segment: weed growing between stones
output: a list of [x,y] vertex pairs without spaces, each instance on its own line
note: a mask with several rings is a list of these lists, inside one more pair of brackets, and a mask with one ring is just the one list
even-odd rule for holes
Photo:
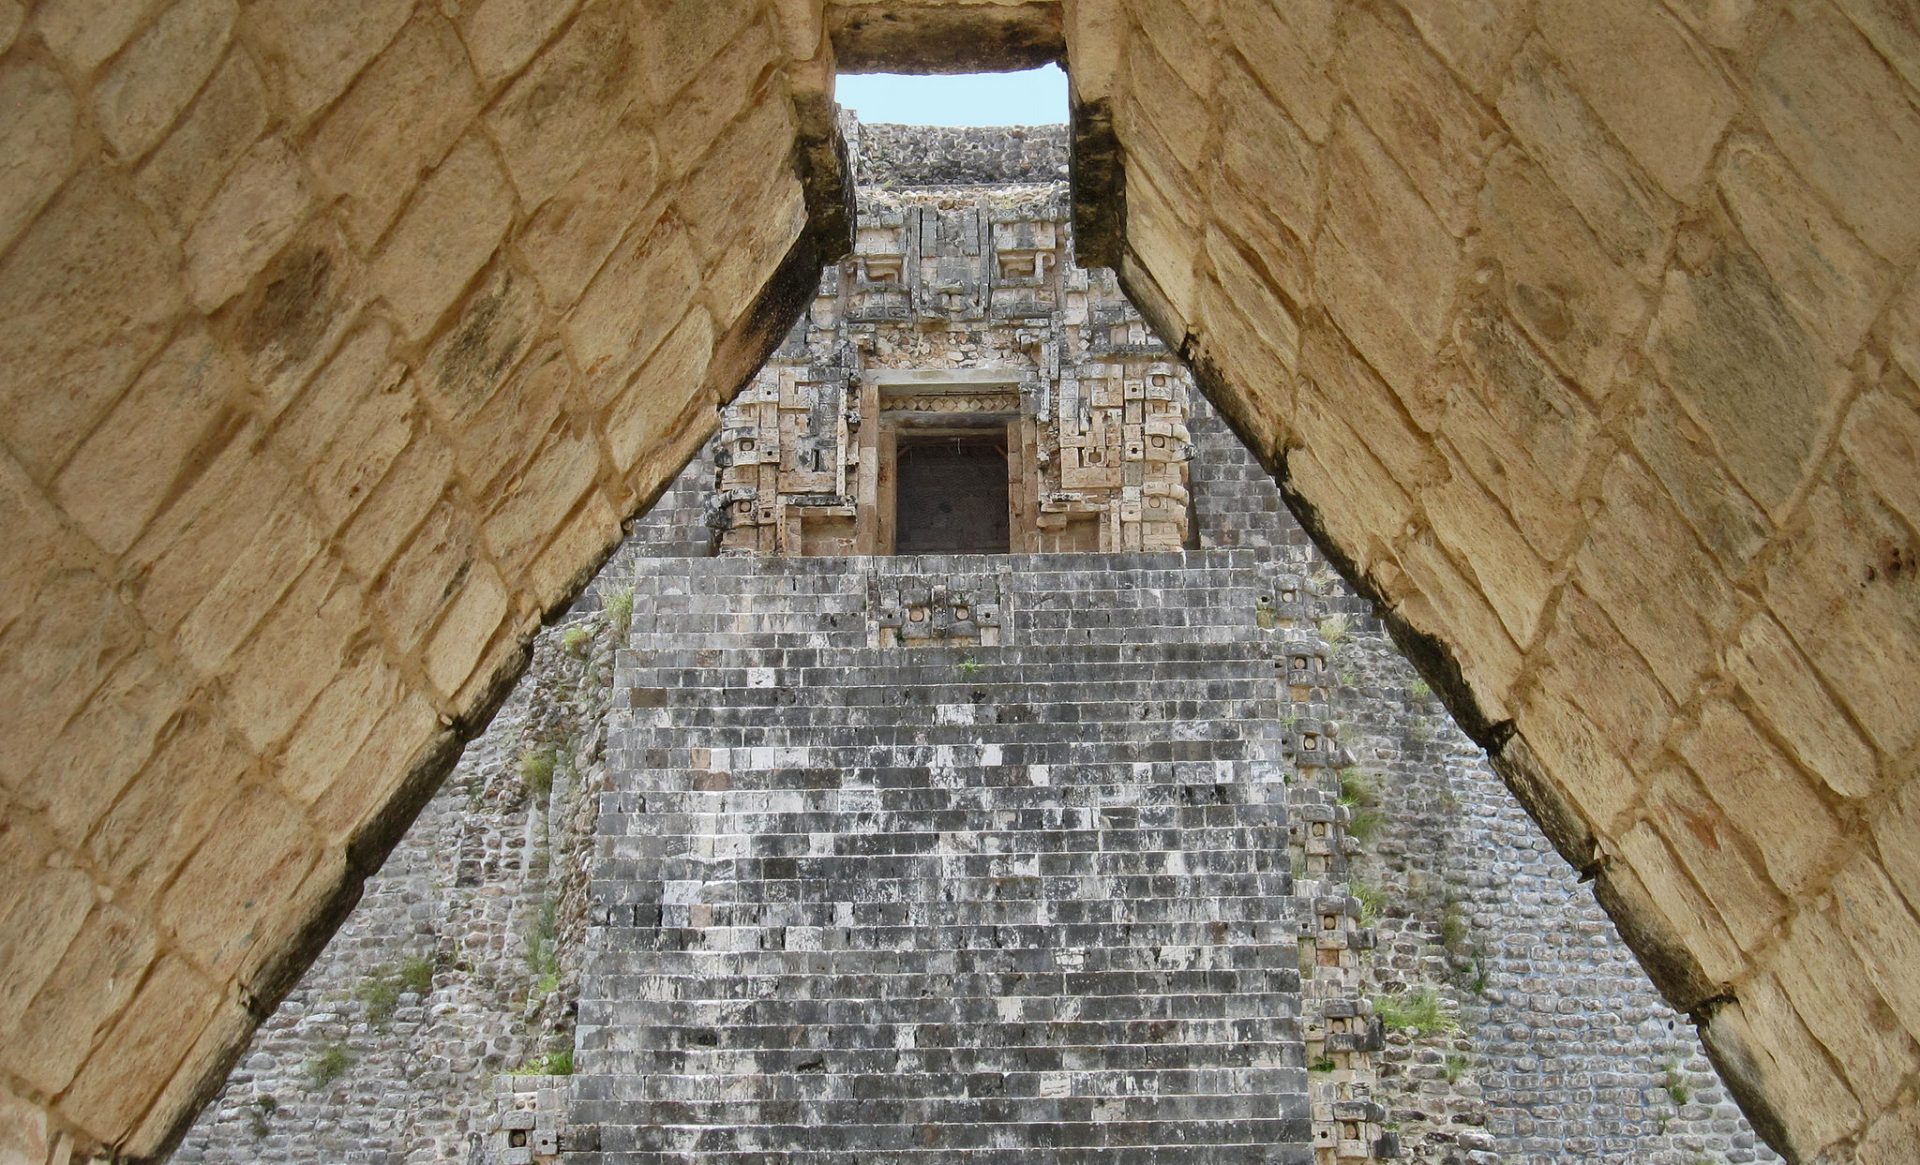
[[551,792],[556,764],[556,750],[550,746],[530,748],[522,753],[520,760],[520,776],[527,790],[536,798],[545,798]]
[[1322,1055],[1309,1064],[1309,1071],[1316,1073],[1326,1073],[1334,1071],[1337,1066],[1334,1060],[1330,1056]]
[[1351,811],[1351,818],[1346,828],[1348,835],[1363,843],[1369,841],[1385,823],[1385,815],[1378,807],[1378,790],[1373,778],[1353,767],[1341,769],[1338,775],[1339,785],[1338,803]]
[[558,902],[549,897],[544,899],[523,934],[526,961],[530,972],[535,976],[534,992],[542,996],[550,994],[559,984],[560,958],[557,940],[558,934]]
[[1386,894],[1381,888],[1365,882],[1356,881],[1351,884],[1351,893],[1361,904],[1361,926],[1370,927],[1375,925],[1382,914],[1386,901]]
[[1317,628],[1320,637],[1327,645],[1330,650],[1337,653],[1347,641],[1352,631],[1352,619],[1344,613],[1335,613],[1327,616],[1319,621]]
[[574,1071],[574,1054],[572,1050],[565,1049],[531,1057],[507,1074],[514,1076],[524,1076],[537,1075],[560,1076],[572,1075]]
[[248,1111],[249,1128],[256,1139],[265,1138],[271,1131],[269,1119],[278,1109],[278,1100],[273,1094],[262,1094],[254,1099]]
[[1375,997],[1373,1001],[1374,1012],[1388,1030],[1405,1031],[1454,1033],[1460,1030],[1459,1022],[1444,1012],[1437,993],[1431,986],[1397,995]]
[[342,1076],[350,1065],[350,1058],[343,1044],[336,1042],[328,1045],[310,1059],[307,1066],[309,1084],[316,1090],[324,1089]]
[[630,585],[607,590],[602,598],[608,625],[616,639],[624,639],[630,629],[635,597],[635,588]]
[[564,651],[578,658],[584,658],[590,646],[592,637],[591,632],[584,626],[576,624],[565,629],[561,636],[561,646]]
[[982,665],[970,656],[963,656],[958,665],[961,675],[964,679],[971,680],[978,674]]
[[1691,1091],[1684,1075],[1675,1061],[1669,1061],[1666,1065],[1663,1086],[1669,1098],[1676,1108],[1685,1106],[1691,1100]]
[[1407,690],[1409,699],[1415,701],[1425,701],[1431,698],[1432,692],[1430,685],[1422,679],[1415,678],[1410,684]]
[[1447,1055],[1443,1070],[1444,1077],[1449,1084],[1457,1083],[1465,1076],[1470,1064],[1469,1058],[1465,1054],[1459,1053],[1452,1053]]

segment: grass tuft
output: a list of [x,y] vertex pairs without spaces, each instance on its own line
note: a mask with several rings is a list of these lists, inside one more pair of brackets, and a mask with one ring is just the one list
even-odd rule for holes
[[1451,1033],[1460,1031],[1458,1021],[1446,1014],[1434,988],[1427,987],[1393,996],[1378,996],[1373,999],[1374,1012],[1388,1030]]
[[632,585],[610,589],[603,597],[603,605],[609,627],[617,640],[624,640],[630,630],[636,592]]
[[345,1047],[338,1043],[326,1045],[307,1062],[307,1073],[310,1084],[316,1090],[325,1088],[340,1078],[347,1070],[351,1062]]
[[531,747],[521,753],[519,769],[523,785],[537,798],[544,798],[551,792],[556,764],[556,753],[552,746]]

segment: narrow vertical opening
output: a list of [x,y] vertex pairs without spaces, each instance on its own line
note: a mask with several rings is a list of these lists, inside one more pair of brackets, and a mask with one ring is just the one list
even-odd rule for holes
[[896,457],[896,554],[1004,554],[1010,551],[1008,451],[1004,440],[997,435],[929,436],[902,437]]

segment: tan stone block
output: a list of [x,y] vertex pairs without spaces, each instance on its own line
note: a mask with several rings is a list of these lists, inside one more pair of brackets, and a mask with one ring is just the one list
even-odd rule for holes
[[1846,452],[1877,492],[1916,526],[1920,526],[1920,473],[1914,472],[1920,464],[1920,399],[1909,386],[1894,387],[1897,378],[1891,375],[1858,397],[1849,412],[1841,436]]
[[[225,572],[175,631],[175,641],[187,661],[210,675],[220,671],[232,653],[276,604],[322,547],[322,534],[300,506],[265,506],[266,518],[252,538],[225,562]],[[249,505],[261,506],[261,499],[250,499]]]
[[422,431],[396,461],[336,543],[349,566],[364,578],[377,578],[409,536],[445,494],[453,479],[453,453],[430,433]]
[[88,854],[116,887],[116,901],[131,909],[161,888],[220,819],[221,807],[254,761],[225,726],[206,711],[191,706],[177,715],[163,733],[159,750],[111,808],[102,813],[87,842]]
[[1457,315],[1452,336],[1469,385],[1514,443],[1540,470],[1556,475],[1569,491],[1587,476],[1591,461],[1607,452],[1605,444],[1595,438],[1600,425],[1592,410],[1534,346],[1520,327],[1497,308],[1475,304]]
[[43,480],[53,474],[165,339],[183,302],[177,279],[178,247],[154,234],[143,209],[100,176],[88,172],[71,181],[0,262],[0,352],[0,415],[7,443],[28,470]]
[[[22,830],[7,830],[8,845],[26,850],[25,860],[11,854],[7,865],[17,878],[0,897],[0,939],[4,939],[9,958],[0,967],[0,1021],[12,1032],[31,1001],[52,974],[94,907],[96,892],[92,881],[85,873],[66,864],[72,858],[46,850],[21,837]],[[24,1076],[28,1067],[18,1059],[24,1052],[8,1042],[3,1053],[5,1066]]]
[[233,674],[224,691],[232,722],[262,756],[271,753],[321,690],[338,674],[343,656],[355,638],[367,633],[363,593],[327,555],[316,560],[269,617],[239,650]]
[[219,64],[238,12],[236,0],[176,0],[154,24],[132,42],[96,85],[93,96],[94,117],[102,134],[121,159],[142,157],[161,137]]
[[1512,446],[1512,433],[1478,398],[1462,390],[1449,400],[1441,430],[1458,472],[1467,473],[1508,514],[1533,551],[1546,563],[1558,562],[1575,547],[1583,531],[1583,517],[1574,495],[1580,481],[1564,465],[1543,469]]
[[163,730],[188,699],[188,686],[153,652],[135,652],[112,672],[47,748],[31,783],[23,791],[23,799],[42,802],[42,820],[51,832],[77,851],[102,810],[110,805],[148,761]]
[[424,662],[429,678],[444,695],[453,696],[463,687],[510,612],[510,596],[496,571],[484,562],[478,562],[461,583],[460,590],[427,646]]
[[1299,303],[1308,296],[1308,246],[1304,240],[1311,238],[1316,224],[1319,159],[1311,144],[1260,89],[1249,74],[1230,64],[1223,70],[1219,100],[1225,122],[1220,142],[1220,181],[1213,190],[1212,201],[1217,223],[1253,247],[1274,277],[1274,286]]
[[330,215],[312,220],[269,264],[248,290],[229,309],[240,347],[247,355],[250,377],[257,390],[262,418],[274,417],[333,354],[349,330],[361,325],[362,307],[372,298],[359,261]]
[[437,505],[413,534],[373,590],[373,607],[401,650],[410,652],[479,563],[478,533],[473,520],[457,498],[448,498]]
[[1427,41],[1476,92],[1488,92],[1499,79],[1499,74],[1527,34],[1527,6],[1523,0],[1431,0],[1409,8],[1409,14]]
[[401,394],[400,383],[405,366],[389,358],[393,337],[391,329],[382,321],[371,321],[358,328],[339,348],[283,415],[273,434],[274,443],[286,451],[292,463],[303,467],[317,462],[368,397]]
[[1410,20],[1393,8],[1361,6],[1354,9],[1344,25],[1343,58],[1337,69],[1360,116],[1452,234],[1463,237],[1471,226],[1486,157],[1499,133],[1497,124],[1436,56],[1430,53]]
[[64,80],[50,68],[32,61],[17,61],[0,67],[0,108],[9,111],[6,120],[0,124],[0,155],[9,161],[0,171],[0,247],[4,247],[28,224],[70,172],[75,154],[75,101]]
[[1495,267],[1495,283],[1504,294],[1508,311],[1588,398],[1599,401],[1609,393],[1628,337],[1639,334],[1645,298],[1630,274],[1608,257],[1577,211],[1537,164],[1516,148],[1499,151],[1491,163],[1481,201],[1479,248]]
[[[1212,87],[1210,52],[1197,58],[1184,58],[1178,68],[1164,55],[1150,27],[1145,27],[1127,41],[1125,67],[1129,81],[1130,107],[1143,124],[1149,125],[1185,174],[1196,175],[1206,160],[1207,135],[1202,129],[1214,120],[1207,100]],[[1167,11],[1155,13],[1154,26],[1181,22],[1176,8],[1165,4]]]
[[1901,1030],[1898,1016],[1874,988],[1859,955],[1825,911],[1817,907],[1798,912],[1791,932],[1772,959],[1773,972],[1811,1033],[1832,1053],[1856,1095],[1870,1111],[1890,1106],[1916,1061],[1920,1063],[1920,1048]]
[[1602,485],[1599,508],[1589,521],[1587,540],[1573,561],[1573,574],[1603,608],[1677,701],[1690,696],[1702,671],[1709,666],[1721,634],[1736,615],[1736,597],[1718,567],[1700,545],[1653,475],[1629,454],[1622,453],[1608,469]]
[[[395,39],[415,6],[410,0],[332,0],[321,6],[303,0],[255,0],[248,5],[245,24],[262,47],[264,61],[277,90],[289,101],[296,119],[304,121],[344,92],[361,70]],[[399,116],[412,116],[419,112],[394,108]]]
[[231,793],[221,810],[221,833],[203,843],[174,881],[160,907],[160,924],[170,930],[183,952],[218,978],[233,974],[237,964],[316,861],[318,849],[301,810],[279,792],[260,786],[251,786]]
[[365,71],[319,125],[306,156],[323,191],[343,198],[346,228],[355,245],[367,253],[390,226],[419,183],[421,174],[441,159],[475,115],[481,102],[466,53],[450,24],[427,15],[411,24]]
[[1707,431],[1734,477],[1771,513],[1794,494],[1808,469],[1824,420],[1844,384],[1840,373],[1825,360],[1822,349],[1795,320],[1778,286],[1752,254],[1726,241],[1697,273],[1678,268],[1671,271],[1649,341],[1656,372]]
[[431,403],[437,415],[458,427],[485,409],[499,389],[515,374],[522,358],[537,341],[545,323],[536,283],[505,263],[498,263],[464,305],[458,318],[428,354],[422,374],[414,379],[422,398]]
[[155,1159],[168,1144],[179,1114],[189,1112],[224,1078],[220,1075],[229,1067],[234,1048],[244,1046],[258,1023],[246,1007],[230,995],[222,999],[211,1021],[189,1045],[184,1059],[176,1067],[146,1113],[123,1142],[127,1152]]
[[[776,96],[769,72],[773,51],[770,36],[762,25],[751,26],[661,113],[653,126],[663,177],[680,178],[697,168],[704,173],[714,173],[703,159],[728,147],[739,130],[731,128],[755,111],[777,103],[783,116],[791,109],[785,96]],[[792,126],[781,126],[788,153],[792,148]]]
[[699,171],[716,189],[684,190],[673,206],[692,229],[695,250],[703,259],[703,284],[711,309],[730,322],[746,312],[806,225],[804,193],[784,161],[792,149],[792,124],[785,105],[768,90],[753,114],[730,129],[724,144],[701,162]]
[[1532,644],[1542,613],[1555,585],[1553,573],[1534,551],[1506,508],[1475,480],[1449,449],[1454,462],[1444,479],[1421,491],[1419,501],[1430,526],[1451,555],[1478,584],[1478,589],[1498,613],[1517,644]]
[[87,569],[75,568],[49,572],[39,585],[34,604],[9,627],[0,643],[0,690],[7,693],[6,728],[0,739],[0,771],[7,772],[6,784],[16,784],[32,771],[43,752],[117,664],[142,647],[142,628],[105,579]]
[[1841,838],[1840,825],[1818,791],[1817,783],[1769,744],[1745,715],[1722,700],[1713,700],[1700,711],[1697,729],[1680,737],[1676,748],[1700,775],[1709,795],[1725,809],[1734,828],[1754,839],[1774,883],[1792,897],[1825,873],[1836,855]]
[[[94,552],[86,539],[67,528],[45,495],[6,451],[0,448],[0,529],[6,530],[6,538],[0,538],[0,632],[30,605],[41,578],[89,562]],[[0,783],[7,783],[9,776],[0,765]]]
[[360,507],[425,421],[414,388],[415,381],[395,381],[390,368],[342,415],[328,445],[309,465],[306,476],[313,496],[325,518],[335,526],[343,526]]
[[613,0],[592,0],[559,39],[549,46],[488,110],[486,121],[524,206],[537,208],[569,181],[590,157],[581,144],[598,142],[634,103],[643,99],[644,76],[635,64],[639,57],[638,33],[631,24],[629,5]]
[[[1642,906],[1657,915],[1674,945],[1682,945],[1699,965],[1700,974],[1713,983],[1732,983],[1746,970],[1747,960],[1725,928],[1713,904],[1696,885],[1653,828],[1642,821],[1620,834],[1616,840],[1622,860],[1645,892]],[[1614,881],[1618,866],[1609,865],[1600,876]]]
[[6,1085],[0,1085],[0,1145],[7,1145],[10,1152],[19,1154],[17,1160],[28,1165],[39,1165],[47,1160],[62,1165],[60,1158],[53,1157],[60,1134],[50,1128],[48,1110],[43,1104],[18,1098]]
[[760,16],[757,0],[641,0],[637,6],[648,34],[641,42],[646,52],[640,62],[651,86],[656,106],[666,107],[672,97],[706,70],[710,62],[740,31]]
[[783,53],[794,61],[810,61],[822,46],[826,35],[824,13],[825,5],[812,0],[774,0],[772,8],[776,25],[780,31],[780,42]]
[[1646,279],[1662,265],[1678,211],[1670,199],[1643,178],[1637,166],[1618,146],[1540,40],[1533,37],[1516,60],[1499,97],[1499,113],[1523,146],[1579,211],[1584,221],[1611,256]]
[[1811,1036],[1772,975],[1760,975],[1741,988],[1737,999],[1717,1009],[1701,1028],[1702,1040],[1721,1062],[1742,1066],[1744,1083],[1772,1113],[1789,1114],[1787,1128],[1793,1142],[1779,1147],[1801,1159],[1811,1159],[1824,1147],[1856,1130],[1864,1119],[1859,1104],[1820,1045]]
[[141,199],[167,215],[182,231],[191,225],[245,152],[258,140],[269,122],[268,98],[256,68],[245,53],[234,53],[211,80],[180,124],[169,134],[137,174],[136,189]]
[[197,1038],[222,1005],[222,993],[182,959],[170,955],[161,959],[143,982],[131,1005],[127,1006],[59,1103],[58,1113],[107,1143],[117,1143],[129,1133],[152,1100],[153,1090],[168,1078],[185,1048]]
[[279,785],[301,804],[310,806],[335,780],[372,731],[380,717],[407,697],[402,676],[387,663],[383,646],[374,637],[361,635],[348,640],[346,652],[333,674],[322,677],[326,685],[308,709],[282,751],[275,774]]
[[516,234],[515,246],[557,311],[572,306],[623,235],[638,229],[642,237],[663,211],[664,203],[648,204],[657,190],[658,160],[647,118],[641,110],[629,110],[600,143],[593,143],[594,153],[570,182],[550,197]]
[[1198,295],[1195,266],[1202,239],[1183,209],[1200,205],[1199,195],[1184,183],[1177,170],[1163,169],[1144,153],[1130,160],[1126,175],[1128,216],[1127,241],[1129,251],[1151,275],[1168,307],[1183,321],[1195,318]]
[[239,293],[297,231],[312,200],[303,169],[290,148],[278,138],[269,138],[247,153],[209,204],[186,241],[188,288],[194,306],[209,313]]
[[1848,0],[1842,7],[1848,17],[1893,69],[1914,89],[1920,90],[1920,23],[1903,0]]
[[1831,903],[1818,904],[1823,921],[1844,931],[1853,952],[1877,992],[1897,1014],[1908,1034],[1920,1029],[1920,982],[1910,972],[1920,961],[1920,922],[1915,919],[1870,853],[1861,853],[1833,878]]
[[522,577],[535,553],[574,509],[600,473],[600,447],[590,427],[577,420],[565,418],[557,422],[525,466],[501,484],[499,490],[488,495],[483,533],[494,560],[509,579]]
[[1521,669],[1521,654],[1494,610],[1435,540],[1430,530],[1404,540],[1393,551],[1398,564],[1405,573],[1406,583],[1392,589],[1394,607],[1415,627],[1450,645],[1470,689],[1490,721],[1510,718],[1506,707]]
[[1287,5],[1229,4],[1222,7],[1221,22],[1236,50],[1262,86],[1278,101],[1310,140],[1324,143],[1331,129],[1333,109],[1341,94],[1328,73],[1336,51],[1336,10],[1331,0],[1311,0]]
[[1741,51],[1751,31],[1756,4],[1754,0],[1676,0],[1670,7],[1701,39],[1711,46],[1735,51],[1737,55],[1747,55]]
[[1645,798],[1646,812],[1655,828],[1711,902],[1714,915],[1743,949],[1751,953],[1765,948],[1788,913],[1788,904],[1764,873],[1762,857],[1752,852],[1752,841],[1730,823],[1725,810],[1706,795],[1699,777],[1683,768],[1663,769],[1649,781]]
[[1913,1146],[1920,1143],[1920,1106],[1896,1106],[1877,1115],[1855,1151],[1856,1165],[1904,1165],[1911,1158]]
[[[1261,264],[1261,257],[1226,233],[1210,229],[1206,233],[1205,247],[1221,307],[1228,307],[1247,323],[1248,330],[1258,328],[1257,358],[1276,360],[1280,368],[1290,373],[1299,367],[1301,350],[1301,331],[1290,306],[1277,292],[1273,275]],[[1220,314],[1210,310],[1209,316]]]
[[1845,220],[1878,255],[1897,264],[1906,263],[1920,240],[1920,217],[1914,216],[1908,192],[1920,187],[1920,112],[1913,107],[1913,96],[1859,31],[1832,5],[1795,2],[1777,25],[1754,69],[1754,105],[1770,136],[1798,171],[1829,199]]
[[1871,749],[1862,741],[1780,626],[1763,612],[1751,619],[1723,655],[1726,671],[1752,699],[1763,723],[1788,744],[1800,763],[1819,776],[1833,792],[1845,797],[1865,797],[1874,789],[1878,771]]
[[[535,610],[546,610],[565,596],[573,593],[587,581],[585,564],[596,563],[621,539],[620,515],[599,491],[594,491],[554,537],[544,552],[533,563],[522,584],[524,594],[530,596]],[[648,462],[649,467],[663,461],[671,462],[672,455],[663,455]],[[703,442],[708,433],[694,430],[689,437]]]
[[497,249],[515,212],[504,172],[483,137],[466,138],[424,184],[372,264],[372,278],[393,311],[401,332],[416,339],[425,336]]
[[[1597,831],[1603,831],[1636,804],[1643,779],[1635,767],[1656,749],[1672,719],[1672,707],[1655,680],[1594,601],[1574,587],[1563,592],[1551,625],[1540,645],[1527,659],[1533,673],[1526,694],[1518,702],[1520,733]],[[1579,690],[1583,698],[1571,703],[1561,693]]]
[[1829,213],[1821,201],[1762,140],[1740,136],[1730,143],[1718,177],[1718,187],[1746,239],[1774,279],[1784,300],[1808,326],[1824,339],[1833,355],[1844,361],[1856,350],[1893,287],[1892,274]]
[[46,0],[34,14],[34,27],[54,53],[78,72],[88,73],[119,51],[161,4],[161,0]]
[[250,425],[215,453],[210,463],[179,499],[152,518],[121,564],[136,606],[148,624],[161,632],[172,630],[214,587],[243,548],[262,530],[274,508],[294,503],[289,496],[295,485],[277,459],[259,456],[259,436]]
[[1912,840],[1920,835],[1920,782],[1908,774],[1904,782],[1894,784],[1895,791],[1868,823],[1873,835],[1873,840],[1887,874],[1904,896],[1912,909],[1920,909],[1920,848]]
[[690,415],[704,411],[714,414],[703,428],[717,423],[717,397],[704,381],[714,342],[713,326],[703,310],[691,310],[608,408],[605,430],[617,471],[631,479],[668,437],[690,422]]
[[0,0],[0,53],[10,47],[25,22],[26,14],[22,0]]
[[1920,543],[1906,524],[1876,497],[1851,461],[1836,457],[1794,521],[1784,529],[1787,552],[1769,566],[1765,580],[1765,601],[1883,753],[1900,757],[1920,739],[1920,688],[1911,681],[1920,670]]
[[684,313],[685,305],[693,301],[699,285],[699,269],[686,226],[675,215],[654,220],[642,219],[613,252],[566,319],[566,336],[576,364],[586,378],[590,396],[599,399],[627,382]]
[[1412,517],[1412,503],[1391,474],[1348,427],[1313,400],[1303,395],[1297,421],[1302,444],[1286,451],[1286,479],[1313,508],[1326,534],[1348,550],[1364,573],[1390,558],[1389,547],[1379,532],[1402,529]]
[[506,488],[534,451],[531,435],[548,432],[567,403],[575,373],[560,346],[550,343],[536,350],[476,417],[455,429],[456,459],[474,496],[493,498]]
[[1630,436],[1634,447],[1689,523],[1729,576],[1738,576],[1772,533],[1772,525],[1723,468],[1705,431],[1681,408],[1670,392],[1656,384],[1647,384],[1640,394],[1641,413],[1634,420]]
[[144,977],[156,954],[156,937],[150,924],[105,902],[95,908],[11,1034],[12,1055],[24,1079],[47,1095],[57,1095],[71,1082],[101,1029],[118,1015]]
[[[1713,61],[1680,24],[1663,9],[1624,0],[1549,0],[1538,14],[1540,28],[1593,108],[1667,193],[1683,199],[1701,178],[1717,141],[1740,102]],[[1620,68],[1622,61],[1633,61],[1633,69]]]
[[572,15],[578,6],[578,0],[478,0],[459,17],[461,34],[483,87],[489,87],[523,67]]
[[182,334],[141,377],[71,459],[53,484],[51,495],[68,515],[109,554],[118,555],[133,543],[152,516],[187,491],[220,448],[241,428],[244,383],[229,354],[198,327]]
[[330,848],[349,843],[364,823],[391,800],[415,761],[433,748],[437,737],[446,734],[433,705],[420,695],[408,692],[404,700],[387,709],[369,737],[310,811],[312,820],[323,841]]

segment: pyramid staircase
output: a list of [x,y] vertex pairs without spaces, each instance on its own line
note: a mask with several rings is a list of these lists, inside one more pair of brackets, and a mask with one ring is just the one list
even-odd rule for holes
[[638,565],[634,627],[616,674],[615,789],[601,804],[588,961],[582,980],[568,1160],[726,1165],[982,1162],[1227,1165],[1311,1161],[1279,714],[1284,692],[1259,645],[1256,562],[1248,550],[1179,555],[649,560]]

